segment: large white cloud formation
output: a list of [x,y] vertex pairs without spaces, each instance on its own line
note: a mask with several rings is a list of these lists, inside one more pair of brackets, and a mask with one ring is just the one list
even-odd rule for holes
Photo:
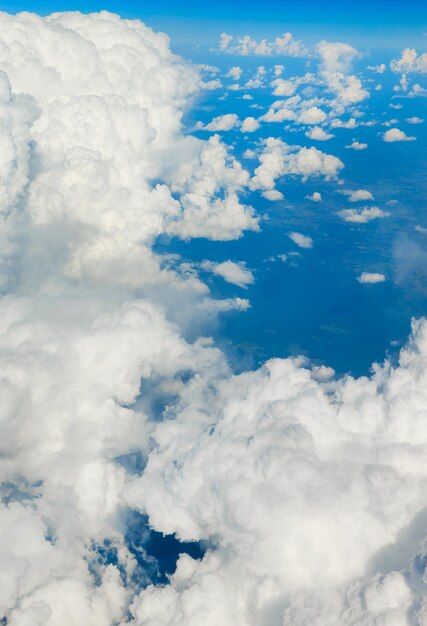
[[[399,366],[377,366],[372,378],[345,378],[336,382],[321,382],[297,360],[273,360],[258,371],[219,381],[213,390],[200,380],[189,385],[170,421],[159,425],[154,435],[159,447],[150,457],[145,474],[127,487],[129,502],[147,509],[154,524],[165,532],[177,531],[182,539],[209,539],[214,547],[200,563],[184,556],[170,585],[164,589],[147,588],[131,607],[137,623],[151,625],[200,623],[229,625],[388,624],[425,624],[427,609],[420,600],[425,591],[423,541],[425,535],[426,441],[425,421],[427,361],[427,331],[425,323],[414,324],[412,343],[401,353]],[[419,551],[419,564],[410,562]]]

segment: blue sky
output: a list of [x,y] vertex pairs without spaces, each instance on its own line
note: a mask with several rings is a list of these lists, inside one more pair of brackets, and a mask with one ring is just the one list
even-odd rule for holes
[[46,14],[56,11],[78,10],[85,13],[104,9],[117,13],[126,18],[138,18],[148,22],[153,28],[165,30],[173,39],[173,45],[189,46],[191,42],[201,45],[211,44],[216,41],[219,32],[226,30],[232,34],[240,34],[243,30],[255,36],[266,37],[291,29],[299,37],[304,37],[308,42],[331,37],[339,37],[355,44],[363,44],[373,48],[393,48],[399,45],[422,45],[427,29],[427,12],[423,0],[412,0],[406,4],[397,0],[374,2],[363,0],[353,3],[338,1],[324,3],[313,0],[294,2],[272,1],[265,3],[252,0],[248,2],[220,0],[216,2],[207,2],[163,0],[159,2],[151,0],[142,2],[131,0],[124,3],[117,0],[19,0],[1,3],[1,8],[9,12],[30,11]]

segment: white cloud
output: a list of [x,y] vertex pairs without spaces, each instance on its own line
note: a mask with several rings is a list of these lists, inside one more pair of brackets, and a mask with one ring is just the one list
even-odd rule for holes
[[[414,323],[411,343],[401,352],[399,364],[376,365],[370,377],[318,380],[318,371],[312,371],[299,359],[274,359],[259,370],[221,381],[213,389],[196,380],[168,423],[158,425],[155,435],[158,447],[150,459],[144,475],[128,488],[128,501],[148,509],[152,523],[165,532],[174,532],[187,539],[215,538],[217,548],[208,552],[200,564],[184,555],[168,587],[144,589],[131,610],[137,622],[165,626],[176,616],[177,625],[195,626],[207,611],[213,624],[291,624],[297,626],[312,624],[410,624],[408,616],[425,619],[426,609],[420,597],[423,591],[425,516],[425,431],[423,406],[427,400],[425,388],[426,327],[424,322]],[[349,552],[348,545],[358,545],[358,549]]]
[[270,201],[276,201],[281,200],[284,198],[283,194],[279,191],[275,189],[268,189],[264,191],[263,190],[262,195],[263,197]]
[[228,72],[225,76],[231,78],[236,81],[239,81],[242,75],[243,71],[241,67],[237,66],[233,66]]
[[386,68],[386,64],[384,63],[374,66],[368,66],[367,69],[373,71],[377,73],[382,74],[385,72]]
[[412,141],[416,139],[415,137],[409,136],[403,131],[397,128],[391,128],[385,132],[382,139],[386,142]]
[[360,54],[355,48],[348,44],[340,42],[331,42],[323,41],[318,44],[317,49],[320,57],[323,70],[328,73],[340,73],[345,74],[350,70],[354,60],[361,56]]
[[311,128],[305,133],[307,137],[308,137],[313,140],[322,141],[326,141],[334,137],[334,135],[330,133],[327,133],[323,128],[316,126]]
[[240,129],[241,133],[247,133],[245,132],[251,133],[257,130],[260,126],[259,121],[253,117],[246,117],[242,122]]
[[406,118],[405,122],[412,124],[419,124],[424,123],[425,120],[426,119],[415,116],[409,118]]
[[380,273],[372,273],[364,272],[358,277],[358,281],[363,284],[373,284],[380,283],[385,281],[385,275]]
[[311,237],[302,234],[298,232],[293,232],[289,234],[289,238],[299,247],[301,248],[308,249],[313,247],[313,241]]
[[365,207],[362,209],[349,209],[341,210],[338,214],[344,221],[354,223],[367,223],[375,219],[378,219],[387,217],[391,214],[375,206],[372,207]]
[[242,288],[247,288],[247,286],[254,283],[254,277],[251,271],[246,268],[246,264],[242,262],[237,263],[229,260],[220,263],[216,263],[209,261],[203,261],[200,265],[202,269],[221,277],[227,282],[238,286]]
[[346,122],[343,121],[337,118],[332,120],[330,124],[331,128],[341,128],[352,129],[357,128],[358,124],[355,118],[353,118],[355,117],[351,118]]
[[368,148],[368,144],[362,142],[354,141],[350,144],[345,146],[346,149],[351,149],[355,150],[360,151],[364,150]]
[[374,196],[368,190],[362,189],[356,190],[343,190],[339,192],[342,194],[348,196],[348,200],[351,202],[354,202],[370,200],[374,200]]
[[214,132],[226,132],[231,130],[237,126],[239,119],[237,115],[233,113],[220,115],[214,118],[209,123],[205,125],[201,122],[197,122],[196,129]]
[[271,86],[274,87],[273,95],[278,96],[292,96],[295,92],[297,87],[295,83],[289,80],[285,80],[281,78],[277,78],[271,82]]
[[305,57],[309,56],[309,52],[302,42],[294,39],[291,33],[287,32],[271,41],[264,39],[257,41],[248,35],[235,38],[225,33],[221,34],[219,47],[220,51],[226,52],[230,54],[245,56],[253,55],[260,56],[265,56],[280,55],[294,57]]
[[322,197],[320,193],[318,192],[313,192],[313,194],[306,196],[305,197],[305,198],[314,202],[320,202],[322,201]]
[[301,148],[297,146],[291,146],[285,143],[280,139],[269,137],[263,143],[264,147],[259,157],[260,165],[256,168],[250,184],[252,189],[268,190],[274,188],[276,179],[286,175],[300,175],[304,180],[312,176],[324,176],[327,180],[336,177],[338,173],[345,165],[335,156],[322,152],[316,148]]
[[325,112],[318,107],[314,106],[309,108],[302,111],[299,115],[298,119],[299,123],[304,124],[317,124],[321,123],[326,120],[327,116]]
[[427,53],[418,54],[415,48],[407,48],[403,50],[399,59],[395,59],[390,62],[390,67],[393,72],[404,74],[409,73],[427,73]]

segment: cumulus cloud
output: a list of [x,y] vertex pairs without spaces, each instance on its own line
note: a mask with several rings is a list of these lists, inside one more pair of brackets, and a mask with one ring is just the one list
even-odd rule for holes
[[225,281],[243,288],[247,288],[248,285],[253,284],[254,280],[254,277],[251,271],[246,268],[246,264],[243,262],[237,263],[229,260],[219,263],[214,263],[210,261],[205,261],[201,263],[201,268],[206,271],[211,272],[216,275],[222,277]]
[[239,81],[242,75],[243,71],[239,66],[234,66],[227,72],[226,77],[227,77],[231,78],[236,81]]
[[291,96],[295,93],[297,86],[294,82],[280,78],[276,78],[271,84],[274,88],[273,95],[280,96]]
[[412,124],[419,124],[424,123],[425,120],[426,119],[415,116],[409,118],[406,118],[405,122]]
[[377,219],[388,217],[390,213],[379,208],[379,207],[374,206],[372,207],[365,207],[361,209],[347,209],[341,210],[338,214],[344,221],[354,223],[366,223],[371,221]]
[[313,192],[313,194],[309,195],[308,194],[305,198],[314,202],[320,202],[322,201],[322,197],[320,193],[321,192]]
[[314,140],[321,141],[326,141],[334,137],[335,136],[331,133],[326,132],[324,129],[318,126],[316,126],[311,128],[305,133],[307,137]]
[[294,39],[291,33],[287,32],[271,41],[264,39],[257,41],[250,36],[246,35],[239,37],[234,37],[225,33],[221,33],[219,47],[220,51],[230,54],[245,56],[253,55],[264,56],[280,55],[294,57],[305,57],[309,56],[309,52],[302,42]]
[[308,249],[313,247],[313,241],[311,237],[302,234],[298,232],[293,232],[289,234],[289,238],[299,247],[303,248]]
[[326,120],[327,116],[325,112],[317,106],[313,106],[306,109],[301,112],[298,118],[298,121],[303,124],[307,124],[311,125],[314,124],[318,124]]
[[204,125],[203,123],[199,122],[196,125],[196,129],[208,131],[213,132],[225,132],[234,129],[239,122],[238,116],[234,113],[220,115],[214,118],[209,123]]
[[[169,423],[159,425],[154,435],[159,447],[150,458],[144,475],[128,487],[127,498],[149,510],[151,520],[165,532],[177,531],[182,538],[211,538],[215,546],[199,563],[184,555],[167,588],[148,587],[130,607],[137,623],[152,624],[198,624],[200,615],[208,613],[212,624],[291,624],[299,626],[310,624],[422,624],[426,614],[424,572],[425,499],[424,420],[427,335],[424,322],[414,323],[411,343],[401,352],[399,364],[376,365],[371,377],[318,380],[318,373],[297,359],[269,361],[263,368],[221,382],[213,389],[195,381]],[[348,545],[357,545],[359,549],[348,551]],[[197,446],[188,442],[196,436]]]
[[350,71],[353,63],[361,54],[355,48],[348,44],[340,42],[332,42],[322,41],[317,45],[317,49],[321,62],[323,70],[328,73],[333,74],[338,73],[345,74]]
[[344,190],[340,191],[340,193],[347,196],[350,202],[354,202],[370,200],[374,200],[372,193],[365,189],[358,189],[356,190]]
[[352,143],[345,146],[346,149],[352,149],[357,151],[361,151],[366,149],[368,148],[368,144],[366,143],[355,141],[352,142]]
[[353,129],[358,127],[358,124],[355,118],[353,118],[355,117],[351,118],[345,122],[342,120],[338,118],[333,119],[330,124],[331,128],[338,128]]
[[274,188],[276,180],[287,175],[299,175],[305,180],[313,176],[323,176],[328,180],[337,176],[338,172],[344,167],[343,163],[335,156],[322,152],[315,147],[308,148],[288,145],[280,139],[270,137],[263,142],[263,149],[259,157],[260,165],[256,168],[250,184],[252,189],[268,190]]
[[393,72],[402,74],[411,73],[427,73],[427,53],[418,54],[415,48],[407,48],[403,50],[399,59],[393,59],[390,63],[390,67]]
[[358,277],[358,281],[363,284],[373,284],[380,283],[385,281],[385,275],[381,273],[374,273],[364,272]]
[[385,132],[382,139],[386,142],[414,141],[416,137],[406,135],[406,133],[397,128],[391,128]]
[[[162,234],[183,237],[202,236],[224,239],[241,236],[243,223],[257,227],[253,210],[240,204],[238,195],[250,178],[216,136],[205,142],[181,133],[183,112],[201,86],[199,72],[170,51],[168,38],[141,24],[104,12],[97,14],[64,13],[42,18],[32,14],[0,15],[0,103],[2,122],[0,129],[1,268],[0,395],[0,498],[1,551],[0,621],[10,624],[113,626],[123,621],[135,590],[150,577],[149,555],[144,569],[125,543],[128,512],[121,495],[129,470],[147,456],[156,398],[174,398],[183,383],[182,373],[227,366],[219,351],[197,337],[197,327],[220,311],[248,308],[245,300],[212,301],[206,285],[193,276],[181,275],[151,249],[155,238]],[[192,325],[196,337],[187,341],[183,336]],[[145,383],[151,394],[139,393]]]
[[245,118],[242,122],[240,129],[241,132],[246,133],[246,132],[251,133],[257,130],[260,126],[260,124],[258,120],[251,116]]

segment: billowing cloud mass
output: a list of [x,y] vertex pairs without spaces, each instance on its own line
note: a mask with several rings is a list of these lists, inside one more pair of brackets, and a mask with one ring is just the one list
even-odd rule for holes
[[[297,360],[272,360],[261,369],[221,382],[213,390],[195,380],[174,414],[174,419],[157,427],[158,450],[151,455],[145,473],[128,486],[127,497],[131,503],[144,503],[154,523],[167,532],[177,529],[181,538],[210,538],[214,546],[200,563],[183,556],[169,586],[160,590],[152,586],[144,591],[130,609],[140,623],[197,625],[204,614],[209,624],[239,625],[272,624],[302,625],[315,624],[425,624],[427,607],[423,604],[425,556],[422,540],[425,533],[425,492],[426,476],[424,419],[427,341],[425,323],[414,324],[411,344],[402,351],[398,365],[376,366],[372,378],[345,378],[336,382],[321,382]],[[197,447],[188,443],[196,436]]]
[[[208,332],[220,312],[248,309],[247,299],[214,300],[201,276],[205,270],[225,279],[232,291],[252,285],[255,277],[242,261],[202,261],[195,266],[172,254],[156,252],[155,241],[162,238],[232,240],[260,227],[254,210],[242,201],[243,194],[257,190],[271,199],[283,197],[274,184],[287,176],[337,178],[344,165],[336,156],[269,137],[246,155],[260,160],[252,176],[238,161],[218,135],[198,137],[183,132],[182,117],[203,85],[198,70],[171,52],[168,38],[141,23],[104,12],[96,14],[59,13],[43,18],[30,13],[0,14],[0,399],[0,623],[9,626],[423,626],[427,621],[425,578],[427,346],[427,322],[413,322],[412,336],[398,363],[374,366],[371,377],[335,377],[333,369],[299,358],[270,360],[258,369],[236,375]],[[168,578],[147,546],[154,531],[160,543],[176,535],[177,568]],[[285,245],[312,248],[313,240],[306,234],[290,232]],[[343,72],[349,63],[324,50],[324,64]],[[358,279],[366,284],[386,280],[383,274],[363,273]],[[292,49],[297,43],[285,36],[276,46]],[[234,44],[229,36],[222,36],[224,49]],[[192,557],[187,542],[199,542]],[[354,54],[346,48],[339,52],[347,59]],[[215,75],[216,69],[207,66],[199,70]],[[253,117],[243,121],[253,128]]]

